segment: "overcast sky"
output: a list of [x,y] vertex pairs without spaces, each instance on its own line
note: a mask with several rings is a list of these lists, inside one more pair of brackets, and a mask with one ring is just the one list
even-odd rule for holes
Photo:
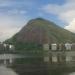
[[50,20],[54,22],[58,25],[70,31],[75,33],[75,0],[0,0],[0,41],[2,41],[8,38],[9,38],[21,29],[30,19],[40,17]]

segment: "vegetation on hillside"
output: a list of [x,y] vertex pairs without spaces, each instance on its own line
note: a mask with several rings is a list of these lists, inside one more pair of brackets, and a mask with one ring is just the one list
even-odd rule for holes
[[38,19],[33,19],[28,22],[27,25],[26,25],[20,30],[21,31],[16,34],[10,39],[5,41],[7,43],[11,43],[15,45],[17,51],[18,50],[42,50],[42,45],[46,43],[60,43],[71,42],[75,42],[75,34],[60,27],[54,23],[47,20],[40,18],[36,18]]

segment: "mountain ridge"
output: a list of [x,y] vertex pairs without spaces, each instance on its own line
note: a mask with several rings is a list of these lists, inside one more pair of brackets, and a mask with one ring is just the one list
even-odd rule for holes
[[46,20],[42,18],[35,18],[37,19],[33,19],[28,22],[27,25],[26,25],[16,34],[11,38],[13,39],[10,39],[12,43],[16,43],[14,42],[19,43],[25,43],[23,44],[28,43],[29,43],[33,44],[31,43],[38,44],[53,43],[60,43],[71,42],[75,42],[75,34],[71,32],[60,27],[54,23],[48,20]]

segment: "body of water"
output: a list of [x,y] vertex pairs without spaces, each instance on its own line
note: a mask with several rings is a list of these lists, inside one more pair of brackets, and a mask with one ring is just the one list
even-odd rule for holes
[[0,68],[0,75],[18,75],[13,69],[9,68],[5,67],[7,66],[1,65]]
[[[0,75],[75,75],[75,68],[72,69],[74,70],[66,68],[61,69],[60,67],[55,67],[57,68],[54,67],[53,69],[53,67],[48,64],[50,63],[44,63],[42,58],[38,57],[39,58],[33,57],[28,57],[28,59],[26,55],[26,58],[24,54],[22,59],[22,53],[21,55],[19,54],[1,54],[0,57]],[[13,60],[9,62],[11,63],[8,63],[8,59],[12,59]],[[5,60],[7,61],[4,61]]]

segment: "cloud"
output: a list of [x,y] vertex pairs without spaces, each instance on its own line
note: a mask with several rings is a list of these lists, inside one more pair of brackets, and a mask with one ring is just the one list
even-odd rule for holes
[[6,39],[10,38],[12,36],[20,30],[23,26],[24,25],[26,24],[27,20],[27,19],[21,16],[17,15],[11,15],[11,16],[4,14],[2,15],[1,13],[0,18],[0,40],[3,41]]
[[5,7],[11,5],[11,0],[0,0],[0,7]]
[[9,38],[19,31],[27,22],[28,18],[27,16],[27,12],[26,8],[31,6],[31,5],[34,3],[28,0],[26,1],[27,0],[20,1],[22,0],[0,0],[0,41],[4,41],[4,40]]
[[[72,25],[75,19],[75,0],[65,0],[65,3],[61,5],[55,4],[48,4],[41,7],[41,10],[45,12],[46,13],[52,14],[56,15],[59,19],[66,23],[67,23],[68,26],[65,26],[64,28],[70,31],[75,32],[75,28],[74,30],[75,26],[75,25],[73,25]],[[71,28],[66,28],[70,26]],[[74,26],[74,29],[73,27]],[[71,27],[71,26],[72,26],[72,27]]]
[[30,7],[34,5],[36,3],[34,1],[36,0],[21,0],[23,1],[19,0],[0,0],[0,7],[9,7],[9,6],[13,8],[20,8],[25,6],[26,7]]
[[7,13],[10,14],[14,14],[15,15],[16,14],[23,15],[27,13],[27,11],[19,9],[11,9],[13,10],[8,10]]
[[72,31],[70,32],[75,32],[75,17],[72,22],[67,26],[65,26],[65,29]]

